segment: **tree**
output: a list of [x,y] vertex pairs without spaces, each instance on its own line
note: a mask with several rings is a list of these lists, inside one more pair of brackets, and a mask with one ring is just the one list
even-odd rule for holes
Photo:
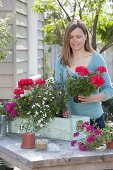
[[[8,49],[8,45],[12,42],[12,35],[10,31],[9,22],[12,17],[11,15],[8,15],[4,18],[0,18],[0,61],[4,59],[10,52]],[[0,0],[0,5],[2,8],[2,4]]]
[[44,15],[44,19],[45,27],[44,25],[45,37],[45,42],[52,44],[58,43],[56,44],[62,45],[64,31],[66,26],[69,21],[77,17],[77,16],[85,22],[89,29],[92,36],[92,45],[94,49],[96,49],[98,45],[98,43],[101,39],[101,43],[102,49],[101,47],[100,53],[101,53],[113,45],[113,18],[112,12],[110,13],[106,12],[105,6],[106,0],[70,0],[72,1],[66,0],[62,0],[64,1],[58,0],[34,0],[33,10],[36,12],[45,14]]

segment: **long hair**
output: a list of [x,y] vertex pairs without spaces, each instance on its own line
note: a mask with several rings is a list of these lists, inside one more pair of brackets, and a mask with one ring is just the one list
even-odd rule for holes
[[86,34],[86,40],[84,45],[84,49],[87,51],[92,52],[94,51],[91,45],[90,41],[89,34],[88,30],[86,26],[83,22],[84,21],[78,20],[72,20],[67,27],[65,31],[64,38],[63,48],[61,56],[61,62],[66,65],[69,65],[70,58],[74,57],[72,55],[72,50],[70,46],[70,35],[73,30],[77,28],[80,28],[83,32],[85,36]]

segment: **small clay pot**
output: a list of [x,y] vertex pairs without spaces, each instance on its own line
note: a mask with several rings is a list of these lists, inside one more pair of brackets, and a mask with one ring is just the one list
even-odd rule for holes
[[107,143],[106,146],[108,148],[113,149],[113,139],[112,141]]
[[75,103],[81,103],[81,102],[78,98],[78,96],[75,96],[73,99]]
[[26,134],[22,134],[22,141],[21,148],[28,149],[33,149],[35,146],[35,134],[33,133],[24,133]]

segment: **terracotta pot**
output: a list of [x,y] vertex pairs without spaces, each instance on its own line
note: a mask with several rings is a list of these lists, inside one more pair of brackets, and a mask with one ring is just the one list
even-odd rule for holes
[[113,149],[113,139],[112,141],[107,143],[106,146],[108,148]]
[[35,146],[35,134],[33,133],[25,133],[27,134],[22,134],[22,141],[21,148],[28,149],[33,149]]

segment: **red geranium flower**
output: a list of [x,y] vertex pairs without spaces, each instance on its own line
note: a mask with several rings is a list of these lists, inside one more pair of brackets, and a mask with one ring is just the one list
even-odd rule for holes
[[40,78],[36,80],[35,84],[38,85],[42,85],[46,83],[44,79],[42,78]]
[[96,68],[96,71],[100,71],[98,72],[102,73],[106,72],[106,68],[104,66],[100,66]]
[[17,89],[14,89],[13,93],[16,95],[24,94],[24,90],[20,88],[15,88]]
[[91,83],[95,85],[97,87],[101,87],[105,82],[104,78],[101,76],[95,75],[90,78]]
[[34,83],[32,79],[26,78],[27,79],[22,79],[19,81],[18,82],[18,87],[25,90],[28,90],[34,87]]
[[90,74],[90,72],[87,68],[83,66],[80,66],[75,68],[75,73],[76,71],[79,75],[83,76],[86,76]]

